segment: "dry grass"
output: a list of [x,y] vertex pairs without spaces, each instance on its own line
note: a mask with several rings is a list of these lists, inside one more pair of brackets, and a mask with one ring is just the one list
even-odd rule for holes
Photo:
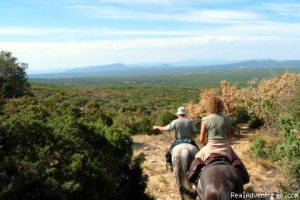
[[[159,200],[171,200],[180,199],[180,198],[173,173],[165,170],[165,153],[173,141],[174,135],[167,132],[161,135],[152,136],[144,135],[138,135],[133,137],[134,143],[134,154],[144,153],[146,159],[142,166],[145,174],[149,176],[147,191],[150,194],[154,196]],[[233,148],[243,161],[247,168],[250,175],[250,183],[245,185],[245,190],[259,192],[279,192],[280,184],[284,183],[285,178],[282,172],[278,168],[267,161],[253,158],[249,153],[250,143],[249,138],[254,134],[248,132],[247,133],[231,139],[231,144]]]
[[177,189],[173,173],[170,171],[166,171],[165,160],[165,153],[173,141],[174,136],[170,133],[165,133],[162,135],[151,136],[145,135],[138,135],[133,137],[134,141],[134,153],[138,154],[142,152],[145,154],[146,159],[142,166],[144,171],[144,173],[148,175],[148,179],[147,192],[148,193],[154,196],[159,200],[181,199],[179,197],[178,189]]

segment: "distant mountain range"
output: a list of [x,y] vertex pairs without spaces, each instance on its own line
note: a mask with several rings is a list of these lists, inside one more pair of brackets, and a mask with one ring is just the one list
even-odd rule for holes
[[70,78],[93,77],[107,77],[130,76],[144,76],[167,75],[174,75],[203,73],[214,72],[223,72],[242,69],[265,68],[282,68],[287,69],[296,68],[300,68],[300,60],[288,60],[284,61],[268,60],[254,60],[238,62],[230,61],[214,61],[216,62],[208,61],[198,61],[185,61],[168,64],[166,63],[153,63],[133,64],[127,65],[120,63],[106,65],[86,67],[70,69],[63,72],[58,73],[40,74],[29,75],[29,79],[42,79],[47,78],[51,79],[56,78]]

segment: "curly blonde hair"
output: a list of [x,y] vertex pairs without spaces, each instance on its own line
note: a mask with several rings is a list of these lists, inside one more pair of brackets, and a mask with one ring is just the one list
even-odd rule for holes
[[224,107],[223,102],[219,97],[215,96],[210,96],[208,99],[206,106],[206,110],[210,113],[221,113],[223,111]]

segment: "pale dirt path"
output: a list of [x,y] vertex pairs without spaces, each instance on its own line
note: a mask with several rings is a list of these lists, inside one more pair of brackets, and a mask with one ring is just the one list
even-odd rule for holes
[[[142,166],[145,174],[147,174],[149,178],[147,188],[147,193],[154,196],[159,200],[180,200],[180,198],[173,173],[165,170],[165,153],[173,141],[174,137],[172,133],[166,133],[154,136],[142,135],[133,136],[134,146],[133,145],[135,155],[142,153],[145,155],[145,161]],[[232,138],[230,141],[233,148],[245,163],[251,178],[250,183],[245,185],[245,191],[266,192],[278,192],[280,183],[284,181],[284,178],[281,172],[277,168],[273,167],[268,163],[263,161],[257,161],[250,157],[248,152],[250,144],[248,137],[251,133],[243,133],[238,137]]]
[[147,174],[148,178],[147,193],[154,196],[159,200],[175,200],[180,198],[173,173],[170,171],[166,171],[165,160],[165,156],[164,156],[172,142],[174,138],[172,134],[164,133],[166,134],[153,136],[143,135],[138,135],[133,137],[134,143],[134,154],[136,155],[142,153],[145,155],[145,161],[142,166],[145,174]]

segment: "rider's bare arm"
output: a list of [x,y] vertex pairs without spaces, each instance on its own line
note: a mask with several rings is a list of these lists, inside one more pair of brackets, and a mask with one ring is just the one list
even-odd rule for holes
[[202,120],[201,126],[200,137],[200,143],[203,145],[207,144],[206,143],[206,131],[207,133],[206,129],[205,124]]
[[161,132],[165,131],[169,131],[170,129],[170,125],[164,126],[158,126],[154,125],[153,128],[153,130],[156,130],[157,129]]

